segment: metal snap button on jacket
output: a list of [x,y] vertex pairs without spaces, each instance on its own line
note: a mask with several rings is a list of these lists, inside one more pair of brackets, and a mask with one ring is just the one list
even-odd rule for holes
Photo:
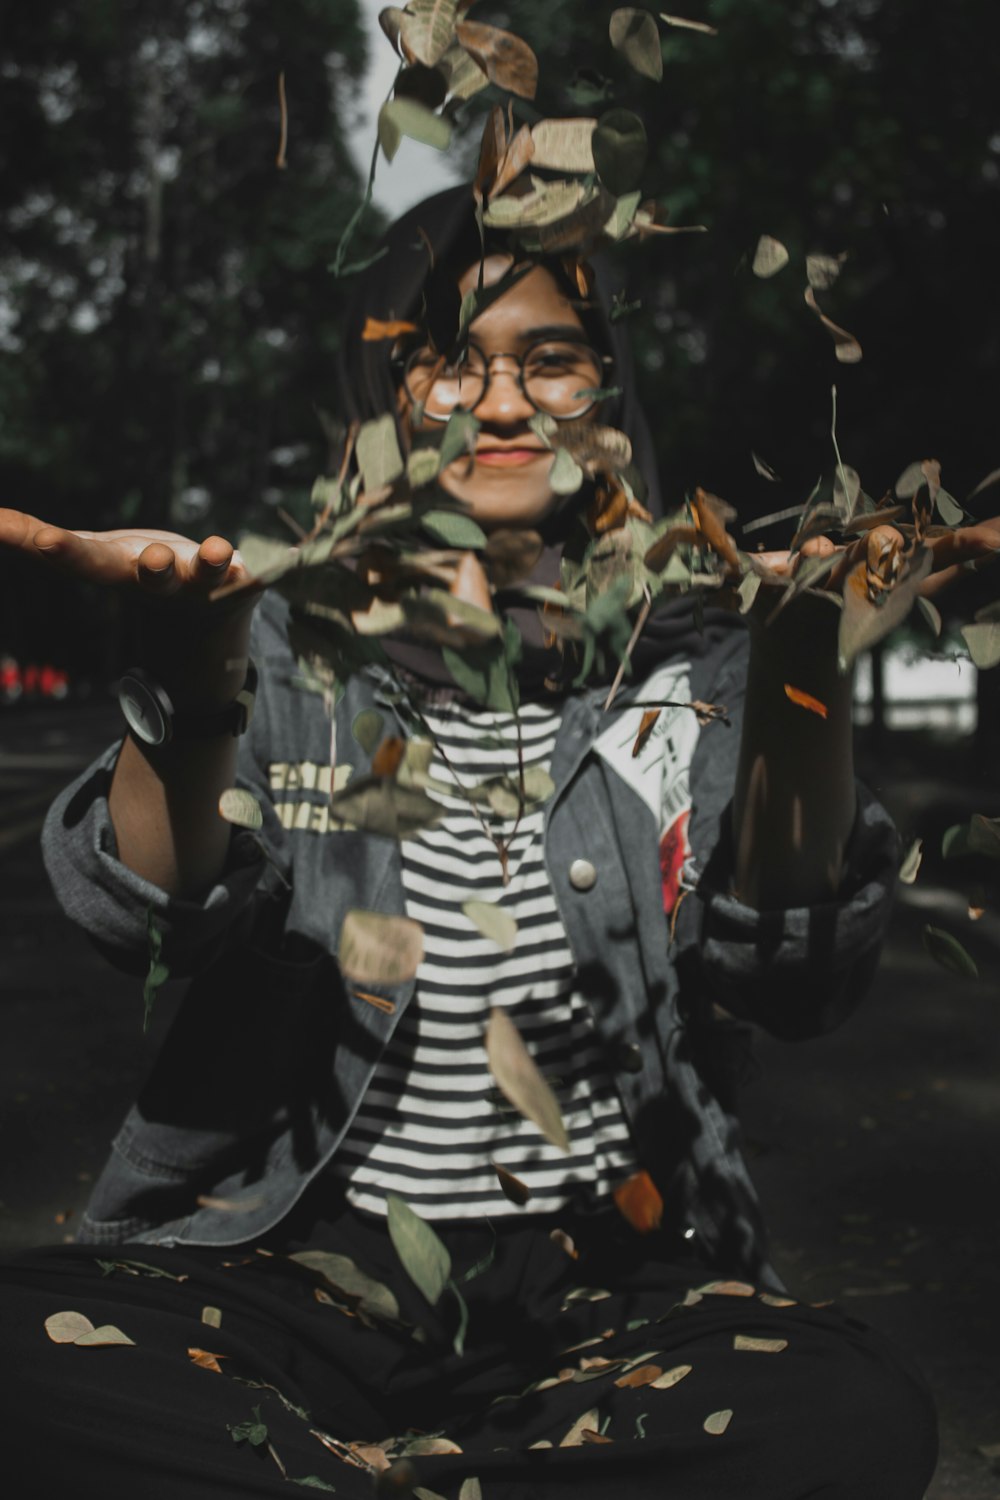
[[597,872],[595,867],[590,861],[583,859],[574,859],[570,865],[569,874],[570,883],[577,891],[588,891],[597,883]]
[[640,1046],[634,1042],[622,1042],[615,1048],[614,1059],[615,1065],[619,1070],[630,1073],[642,1072],[643,1062]]

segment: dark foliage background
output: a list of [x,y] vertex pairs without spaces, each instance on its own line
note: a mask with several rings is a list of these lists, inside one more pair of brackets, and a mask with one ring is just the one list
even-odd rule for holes
[[[677,223],[705,223],[711,232],[627,246],[621,272],[640,308],[631,320],[670,495],[700,483],[734,502],[744,518],[801,502],[830,458],[830,385],[838,384],[840,447],[877,496],[914,457],[938,456],[947,486],[961,499],[1000,459],[996,422],[1000,351],[994,280],[1000,259],[1000,115],[992,70],[1000,41],[1000,10],[983,0],[691,0],[685,13],[720,27],[716,38],[665,29],[665,77],[659,86],[639,78],[609,48],[606,26],[614,0],[513,0],[475,10],[529,39],[542,61],[537,113],[597,113],[614,103],[639,110],[654,146],[646,182]],[[344,145],[365,50],[354,0],[99,0],[17,8],[7,16],[0,111],[0,196],[5,232],[0,260],[0,493],[6,502],[71,525],[163,524],[205,533],[274,517],[277,502],[294,508],[328,459],[317,407],[329,406],[340,315],[351,287],[326,269],[362,187]],[[116,641],[95,598],[67,625],[54,589],[4,568],[0,649],[113,662]],[[866,358],[854,368],[836,364],[829,338],[802,302],[805,252],[849,253],[840,281],[820,302],[860,339]],[[793,263],[771,282],[754,279],[748,263],[761,232],[782,238]],[[288,170],[276,169],[278,70],[287,74],[291,122]],[[754,449],[785,481],[771,485],[753,470]],[[472,145],[490,91],[475,101],[466,137]],[[973,504],[982,515],[996,509],[996,489]],[[779,546],[788,532],[774,527],[765,539]]]

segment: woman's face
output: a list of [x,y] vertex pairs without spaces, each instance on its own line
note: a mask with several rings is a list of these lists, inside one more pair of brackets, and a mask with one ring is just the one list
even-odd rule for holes
[[[473,411],[480,424],[473,458],[465,454],[442,471],[439,482],[447,492],[463,502],[484,529],[513,526],[531,527],[540,523],[554,508],[558,498],[548,483],[554,456],[527,424],[537,412],[519,387],[517,362],[509,356],[522,354],[540,340],[559,337],[581,339],[583,323],[547,268],[536,266],[480,314],[470,325],[470,343],[479,349],[489,365],[490,376],[485,392]],[[484,284],[493,285],[510,267],[510,258],[498,254],[485,259]],[[480,267],[477,261],[458,281],[462,296],[478,284]],[[401,391],[402,410],[408,417],[413,407],[405,391]],[[417,431],[441,430],[439,424],[426,419]]]

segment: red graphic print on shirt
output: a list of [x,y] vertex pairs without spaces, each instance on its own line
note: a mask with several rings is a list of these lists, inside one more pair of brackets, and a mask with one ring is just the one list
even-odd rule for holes
[[689,816],[689,808],[678,815],[661,836],[659,846],[659,858],[664,911],[669,915],[677,903],[682,868],[688,853],[686,834]]

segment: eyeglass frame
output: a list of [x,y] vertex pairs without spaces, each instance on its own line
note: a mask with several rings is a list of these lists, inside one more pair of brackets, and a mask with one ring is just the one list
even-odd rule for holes
[[414,395],[409,386],[410,367],[418,355],[430,347],[426,344],[418,345],[407,356],[397,355],[392,358],[391,365],[400,372],[403,387],[408,397],[415,407],[421,407],[425,419],[438,423],[447,423],[456,412],[473,413],[488,394],[492,377],[492,364],[497,359],[512,359],[517,365],[517,386],[523,397],[534,410],[559,422],[577,420],[591,412],[601,398],[596,396],[582,410],[569,414],[561,415],[539,406],[531,397],[525,387],[525,362],[533,350],[546,344],[557,343],[573,344],[592,353],[600,367],[601,385],[596,389],[603,389],[607,367],[613,365],[613,356],[601,354],[587,338],[575,339],[567,335],[556,338],[542,338],[535,341],[520,355],[513,352],[497,351],[488,355],[476,344],[469,343],[483,358],[485,366],[483,389],[472,407],[457,405],[446,415],[438,416],[427,410],[425,404]]

